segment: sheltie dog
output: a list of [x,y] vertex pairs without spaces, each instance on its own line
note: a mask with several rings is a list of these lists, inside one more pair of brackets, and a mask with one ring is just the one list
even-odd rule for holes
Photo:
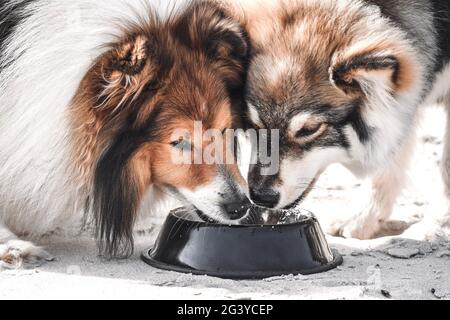
[[[238,209],[250,203],[246,196],[247,187],[235,163],[219,164],[174,164],[170,155],[178,150],[191,149],[194,156],[198,152],[191,139],[195,121],[201,122],[202,130],[215,129],[222,131],[237,126],[243,105],[243,86],[248,47],[244,30],[224,9],[208,1],[76,0],[3,0],[0,9],[0,260],[3,264],[38,263],[52,258],[49,254],[31,243],[19,240],[21,236],[31,237],[44,234],[62,226],[72,226],[86,216],[94,221],[102,254],[108,257],[128,257],[133,251],[133,227],[137,216],[159,211],[159,204],[168,194],[216,221],[232,223],[243,214]],[[189,133],[184,136],[173,136],[180,129]]]
[[[414,123],[420,106],[437,103],[445,104],[450,118],[450,2],[446,0],[272,0],[249,1],[241,0],[231,6],[247,30],[252,45],[247,86],[246,99],[249,105],[249,118],[253,127],[279,130],[279,146],[280,170],[275,174],[263,174],[264,164],[252,165],[248,181],[252,200],[260,205],[271,208],[288,208],[298,205],[308,194],[323,171],[332,163],[340,163],[357,175],[373,177],[373,195],[369,206],[359,216],[333,230],[337,235],[367,239],[374,237],[390,216],[405,179],[405,170],[412,147]],[[450,128],[447,126],[442,170],[447,196],[450,200]],[[450,212],[441,217],[448,223]]]

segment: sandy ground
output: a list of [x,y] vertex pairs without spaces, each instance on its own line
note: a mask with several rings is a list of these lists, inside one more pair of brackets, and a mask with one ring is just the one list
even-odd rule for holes
[[[410,240],[403,237],[385,238],[372,241],[363,241],[329,238],[331,245],[343,254],[345,261],[342,267],[327,273],[309,276],[289,276],[257,281],[230,281],[201,276],[185,275],[153,269],[139,260],[139,252],[152,244],[154,236],[148,235],[137,238],[136,254],[127,261],[104,261],[97,257],[93,240],[86,236],[70,240],[56,236],[42,241],[50,253],[56,256],[57,260],[34,270],[0,271],[0,299],[117,299],[324,299],[450,299],[450,241],[428,242]],[[444,130],[444,117],[440,109],[430,109],[418,135],[418,146],[411,170],[411,181],[395,210],[395,219],[410,222],[417,220],[424,215],[448,209],[439,204],[439,199],[443,198],[438,166],[442,151],[442,138]],[[325,230],[336,219],[359,212],[367,198],[366,183],[358,180],[340,167],[333,167],[325,174],[304,206],[318,215]]]

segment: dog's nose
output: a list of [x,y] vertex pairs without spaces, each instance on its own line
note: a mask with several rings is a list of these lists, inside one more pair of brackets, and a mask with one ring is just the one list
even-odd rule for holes
[[250,192],[251,198],[257,205],[271,209],[276,207],[279,202],[280,198],[280,194],[274,190],[272,189],[263,189],[265,190],[252,189]]
[[234,220],[239,219],[245,216],[245,215],[251,206],[251,203],[249,199],[246,198],[240,201],[234,202],[227,204],[224,205],[224,208],[227,213],[230,217],[230,218]]

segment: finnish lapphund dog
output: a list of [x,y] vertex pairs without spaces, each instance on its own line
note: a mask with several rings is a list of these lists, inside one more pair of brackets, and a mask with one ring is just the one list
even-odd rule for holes
[[201,121],[204,130],[213,128],[222,131],[236,126],[244,105],[243,92],[248,46],[244,30],[223,8],[209,1],[81,0],[2,0],[0,10],[0,265],[13,266],[22,263],[35,264],[53,258],[42,249],[18,238],[39,236],[62,226],[74,225],[87,216],[93,220],[102,253],[108,257],[128,257],[133,251],[133,226],[139,215],[158,211],[164,198],[172,197],[219,221],[232,223],[240,213],[236,208],[250,203],[246,195],[247,188],[236,164],[174,164],[170,155],[178,148],[192,148],[192,141],[186,136],[171,140],[173,131],[181,129],[191,133],[195,121]]
[[[247,30],[252,49],[247,82],[246,99],[249,105],[249,118],[253,127],[279,130],[280,148],[280,171],[270,175],[261,174],[265,166],[257,163],[251,167],[248,181],[252,200],[262,206],[273,208],[287,208],[298,205],[308,194],[323,171],[332,163],[340,163],[357,175],[373,177],[373,195],[369,206],[357,217],[335,229],[334,233],[341,236],[368,239],[374,237],[389,218],[405,179],[405,170],[413,143],[413,129],[420,106],[438,103],[444,104],[450,118],[450,0],[277,0],[243,1],[230,5]],[[450,127],[446,129],[442,172],[446,187],[446,196],[450,200]],[[444,225],[449,226],[450,214],[447,210],[441,217]]]

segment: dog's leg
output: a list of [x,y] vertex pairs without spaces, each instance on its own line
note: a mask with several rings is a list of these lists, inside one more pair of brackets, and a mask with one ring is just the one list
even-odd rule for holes
[[441,240],[448,241],[450,238],[450,95],[447,99],[442,101],[446,107],[447,119],[447,125],[444,140],[444,148],[442,157],[441,170],[443,181],[444,197],[439,193],[431,202],[433,205],[424,216],[423,220],[409,228],[402,236],[406,238],[422,241],[437,241]]
[[445,187],[446,198],[450,199],[450,95],[446,100],[447,123],[444,141],[444,146],[442,164],[442,175]]
[[27,241],[23,241],[19,239],[2,224],[0,222],[0,270],[5,269],[30,268],[37,267],[48,261],[52,261],[55,259],[42,248],[36,246],[32,243]]
[[330,233],[333,235],[348,238],[355,238],[363,240],[372,239],[381,233],[394,234],[399,234],[409,227],[409,223],[398,221],[388,221],[391,215],[397,199],[404,187],[407,177],[406,170],[410,162],[411,154],[415,144],[414,142],[415,134],[411,134],[410,138],[406,142],[397,157],[386,170],[375,176],[372,181],[370,202],[369,200],[368,205],[355,217],[349,219],[351,220],[336,222],[331,228]]

